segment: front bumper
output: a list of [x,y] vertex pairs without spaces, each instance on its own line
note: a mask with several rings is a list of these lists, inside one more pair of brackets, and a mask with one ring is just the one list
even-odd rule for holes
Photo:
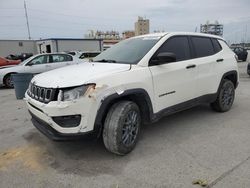
[[3,80],[4,77],[1,75],[0,76],[0,85],[4,85]]
[[[32,117],[37,117],[33,123],[37,125],[37,122],[44,122],[39,124],[46,124],[49,130],[54,130],[56,135],[67,135],[75,135],[88,133],[94,131],[95,118],[97,111],[96,101],[88,98],[82,98],[78,101],[62,102],[53,101],[47,104],[42,103],[30,97],[26,92],[25,98],[28,109],[32,115]],[[66,117],[77,117],[78,119],[71,120]],[[38,121],[37,120],[42,120]]]
[[94,132],[93,131],[82,133],[65,133],[67,134],[61,133],[52,128],[50,125],[39,118],[31,112],[29,111],[32,117],[31,122],[32,120],[33,125],[41,132],[49,138],[55,141],[59,141],[74,140],[85,138],[91,138],[95,136]]

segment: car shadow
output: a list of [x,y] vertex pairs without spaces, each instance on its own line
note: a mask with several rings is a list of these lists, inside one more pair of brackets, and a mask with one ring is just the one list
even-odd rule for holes
[[[57,142],[50,140],[35,129],[31,129],[33,130],[22,136],[34,147],[41,147],[44,152],[41,152],[42,158],[47,160],[40,161],[43,164],[58,171],[58,173],[67,174],[76,174],[82,176],[96,176],[102,174],[110,174],[114,175],[116,174],[120,174],[122,170],[127,163],[130,157],[129,155],[122,157],[111,153],[106,150],[104,145],[101,139],[97,139],[91,138],[72,141],[67,141]],[[111,160],[114,165],[118,168],[113,168],[109,165]]]
[[4,86],[0,86],[0,90],[9,90],[14,88],[8,88]]

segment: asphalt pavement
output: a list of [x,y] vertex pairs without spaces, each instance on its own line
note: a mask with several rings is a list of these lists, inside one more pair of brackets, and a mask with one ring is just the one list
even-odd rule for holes
[[144,126],[140,136],[140,140],[133,152],[123,157],[107,152],[101,140],[86,140],[70,142],[53,142],[39,132],[31,123],[24,101],[15,99],[14,89],[0,88],[0,187],[4,188],[11,187],[61,187],[86,187],[97,188],[101,187],[114,188],[145,188],[149,187],[170,188],[197,188],[201,185],[193,185],[192,182],[198,180],[214,188],[250,188],[250,78],[246,73],[247,62],[239,62],[240,78],[240,83],[236,93],[235,103],[230,111],[225,113],[218,113],[211,110],[208,105],[199,106],[164,118],[157,123]]

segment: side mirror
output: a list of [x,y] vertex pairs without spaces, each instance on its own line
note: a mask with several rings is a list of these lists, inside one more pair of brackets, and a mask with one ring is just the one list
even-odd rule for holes
[[174,53],[168,52],[162,52],[158,54],[152,61],[153,64],[159,65],[167,63],[176,62],[176,55]]

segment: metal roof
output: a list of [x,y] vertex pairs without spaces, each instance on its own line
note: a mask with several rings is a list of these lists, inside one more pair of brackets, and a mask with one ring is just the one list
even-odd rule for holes
[[72,40],[81,41],[79,40],[86,41],[102,41],[102,39],[95,39],[81,38],[48,38],[44,39],[37,40],[35,41],[40,41],[55,40]]

